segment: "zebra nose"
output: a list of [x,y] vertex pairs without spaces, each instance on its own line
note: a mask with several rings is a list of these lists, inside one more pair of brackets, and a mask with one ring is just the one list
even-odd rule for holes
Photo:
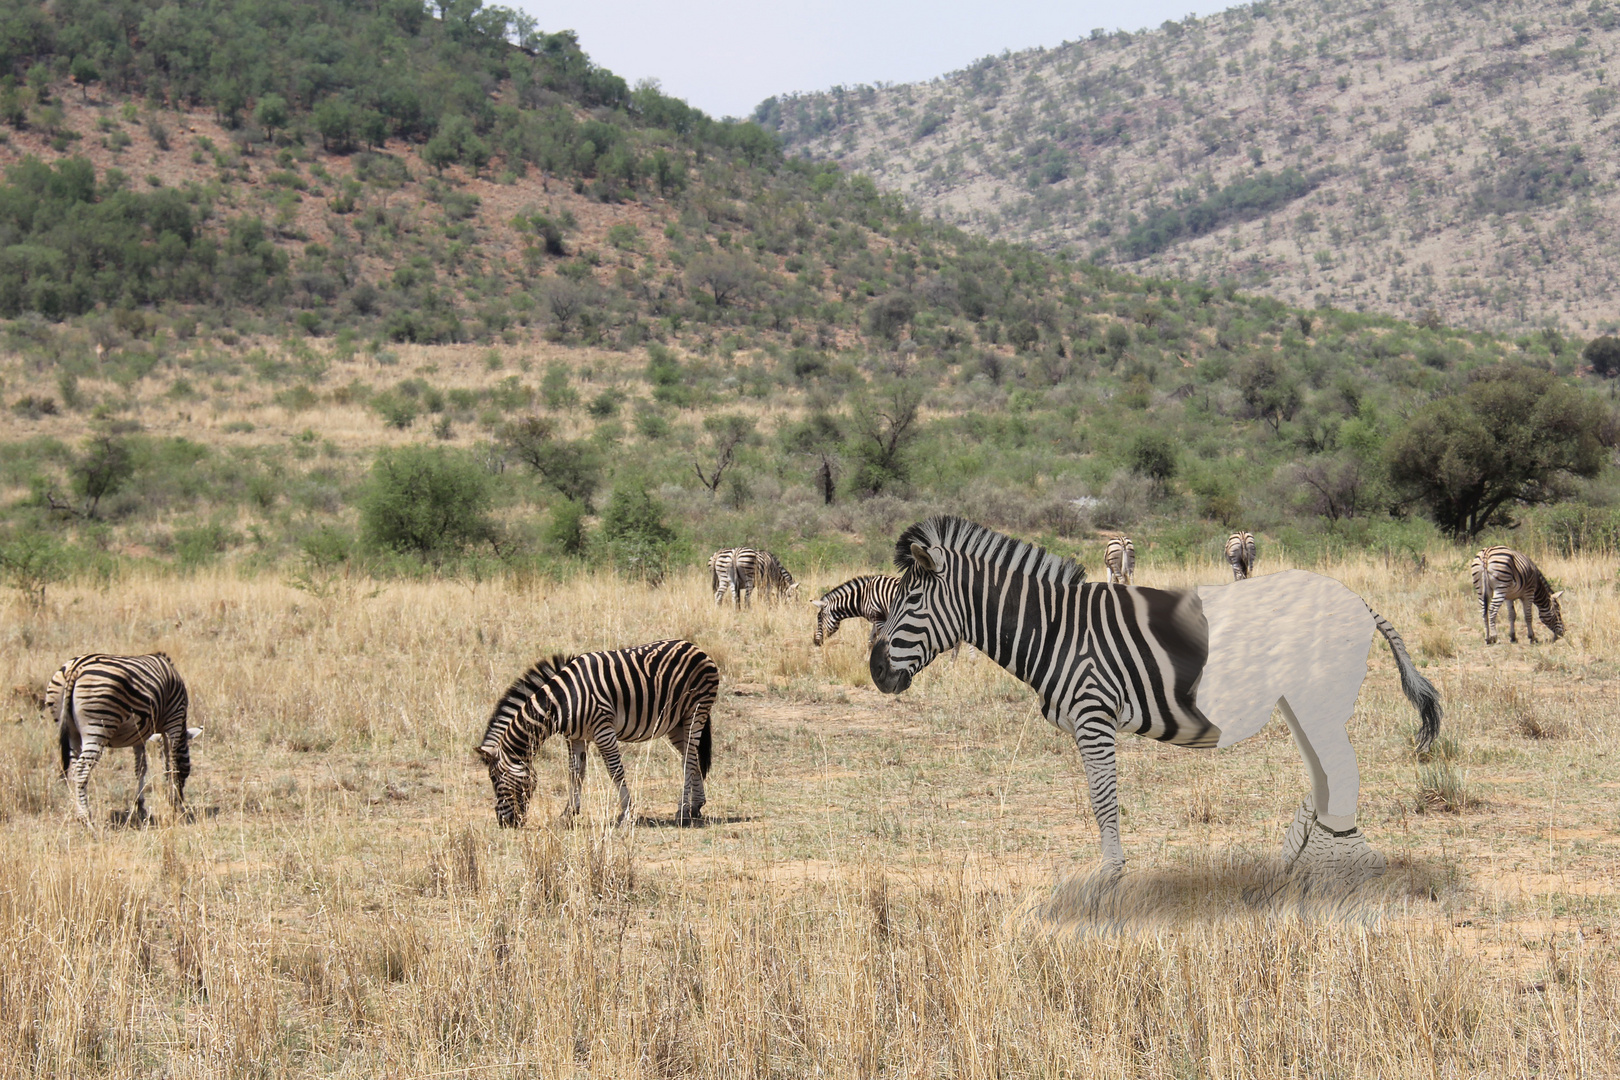
[[874,685],[882,692],[889,694],[899,694],[908,688],[911,680],[910,674],[902,670],[896,670],[889,661],[888,640],[879,640],[873,644],[869,662],[869,668]]

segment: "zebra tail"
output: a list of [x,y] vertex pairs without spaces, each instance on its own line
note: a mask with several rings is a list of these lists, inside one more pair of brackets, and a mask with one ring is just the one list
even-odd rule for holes
[[67,776],[72,760],[72,730],[77,725],[72,703],[72,696],[77,677],[70,675],[65,681],[57,703],[57,719],[59,730],[59,744],[62,772]]
[[700,768],[700,775],[706,777],[710,769],[712,750],[712,719],[705,722],[699,738],[698,753],[698,761]]
[[1438,691],[1427,679],[1418,672],[1399,634],[1386,619],[1368,606],[1377,628],[1387,641],[1399,671],[1403,691],[1410,702],[1418,709],[1421,719],[1417,748],[1420,753],[1428,750],[1438,735],[1442,714]]

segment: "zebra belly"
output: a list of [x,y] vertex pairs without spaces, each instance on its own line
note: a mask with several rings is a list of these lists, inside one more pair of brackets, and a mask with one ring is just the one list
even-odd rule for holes
[[1265,726],[1280,698],[1286,698],[1300,719],[1352,707],[1365,676],[1374,623],[1364,600],[1337,580],[1300,570],[1292,570],[1217,586],[1197,587],[1209,628],[1209,656],[1197,693],[1197,704],[1223,732],[1217,746],[1228,746],[1251,736]]

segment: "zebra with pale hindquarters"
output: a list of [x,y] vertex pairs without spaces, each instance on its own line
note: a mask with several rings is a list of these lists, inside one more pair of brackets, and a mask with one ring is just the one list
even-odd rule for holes
[[1531,559],[1516,550],[1503,546],[1490,546],[1479,551],[1470,563],[1470,573],[1475,594],[1480,600],[1487,644],[1495,644],[1498,640],[1496,621],[1499,610],[1506,601],[1511,642],[1517,643],[1514,601],[1522,603],[1529,641],[1536,644],[1532,604],[1556,640],[1566,633],[1559,601],[1563,591],[1553,591],[1541,571]]
[[1256,543],[1253,534],[1246,531],[1241,531],[1230,535],[1226,542],[1224,550],[1225,557],[1233,573],[1234,581],[1246,580],[1252,576],[1256,558]]
[[1135,560],[1133,540],[1123,536],[1110,539],[1105,552],[1105,565],[1108,570],[1108,584],[1132,584]]
[[1286,833],[1284,862],[1354,881],[1383,872],[1384,859],[1370,848],[1355,823],[1360,776],[1345,728],[1365,676],[1370,633],[1380,631],[1394,655],[1404,692],[1422,716],[1418,747],[1427,749],[1438,733],[1441,715],[1437,692],[1414,666],[1398,633],[1357,595],[1335,580],[1296,569],[1227,585],[1179,591],[1083,583],[1072,562],[961,519],[940,516],[907,528],[896,545],[900,592],[873,646],[869,665],[875,686],[889,694],[905,691],[914,675],[954,642],[964,639],[1040,693],[1046,718],[1078,741],[1106,863],[1116,873],[1123,865],[1115,774],[1115,732],[1122,730],[1186,747],[1228,746],[1259,732],[1278,708],[1300,751],[1313,787]]
[[189,742],[202,732],[186,726],[189,704],[186,686],[166,653],[131,656],[89,654],[71,658],[50,678],[45,695],[46,709],[57,722],[63,774],[73,792],[75,815],[86,825],[91,824],[87,793],[88,778],[105,749],[130,747],[134,752],[137,787],[132,821],[143,821],[146,817],[144,797],[147,772],[146,742],[157,737],[163,740],[170,801],[178,817],[184,810],[184,786],[190,771]]
[[547,736],[560,735],[569,741],[570,789],[566,817],[579,811],[588,742],[595,742],[620,796],[620,822],[631,823],[631,799],[618,746],[620,742],[633,743],[666,736],[684,761],[684,782],[676,820],[680,825],[699,824],[705,797],[704,780],[710,767],[712,738],[710,716],[718,693],[719,675],[714,660],[689,641],[667,640],[621,649],[542,660],[521,675],[497,701],[477,752],[487,766],[495,794],[497,820],[503,828],[522,825],[534,787],[533,756]]
[[775,554],[765,550],[744,547],[718,550],[710,557],[711,584],[717,604],[723,603],[728,595],[740,606],[750,598],[756,588],[768,599],[788,599],[797,590],[797,583]]

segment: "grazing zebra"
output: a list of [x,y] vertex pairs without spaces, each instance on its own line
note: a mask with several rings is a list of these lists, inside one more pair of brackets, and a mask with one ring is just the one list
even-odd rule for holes
[[863,575],[842,583],[811,604],[816,610],[816,626],[813,642],[818,647],[835,634],[842,620],[859,617],[868,620],[872,625],[871,637],[875,637],[878,629],[887,617],[899,584],[899,578],[888,575]]
[[1510,629],[1509,640],[1516,643],[1515,599],[1522,603],[1529,641],[1536,644],[1532,604],[1556,640],[1565,633],[1559,601],[1562,591],[1554,592],[1535,563],[1522,553],[1504,546],[1492,546],[1481,550],[1470,563],[1470,572],[1474,590],[1481,603],[1487,644],[1497,644],[1496,620],[1500,607],[1506,602]]
[[1256,545],[1254,535],[1246,531],[1241,531],[1230,535],[1226,542],[1224,550],[1225,557],[1231,568],[1234,576],[1234,581],[1241,581],[1252,577],[1256,558]]
[[50,678],[45,697],[46,708],[58,723],[62,771],[74,793],[76,817],[86,825],[91,824],[87,795],[88,778],[105,749],[131,747],[134,753],[137,786],[133,821],[146,819],[144,796],[147,772],[146,741],[163,738],[170,800],[178,816],[184,809],[184,786],[190,772],[189,743],[202,732],[186,726],[189,704],[186,686],[166,653],[135,656],[91,654],[71,658]]
[[1134,545],[1130,537],[1117,537],[1110,539],[1105,552],[1105,565],[1108,570],[1108,584],[1131,584],[1134,573]]
[[908,528],[897,541],[896,564],[902,572],[898,597],[872,648],[870,668],[874,684],[887,694],[905,691],[914,675],[957,640],[965,639],[1040,693],[1046,718],[1078,741],[1107,864],[1116,873],[1123,865],[1115,775],[1115,738],[1119,729],[1186,747],[1228,746],[1257,733],[1278,707],[1298,746],[1313,786],[1284,841],[1284,862],[1356,879],[1381,873],[1385,860],[1369,847],[1355,823],[1360,779],[1346,727],[1365,675],[1370,633],[1378,629],[1391,647],[1406,695],[1423,717],[1418,745],[1425,749],[1437,735],[1441,716],[1437,692],[1416,670],[1396,630],[1354,593],[1333,579],[1295,570],[1226,585],[1179,591],[1082,583],[1072,562],[961,519],[938,516]]
[[539,661],[522,675],[498,699],[477,752],[487,766],[494,790],[498,823],[505,828],[522,825],[535,782],[531,761],[543,740],[556,733],[568,740],[570,750],[570,794],[565,816],[572,817],[579,809],[588,742],[595,742],[620,795],[620,823],[632,823],[630,796],[618,745],[666,736],[684,761],[684,783],[676,821],[681,825],[699,824],[705,800],[704,781],[710,765],[712,739],[710,713],[718,693],[719,677],[715,661],[689,641],[667,640],[621,649]]
[[757,587],[767,599],[789,599],[797,588],[797,583],[775,555],[768,551],[744,547],[718,550],[710,559],[711,583],[717,603],[723,603],[728,593],[740,607]]

